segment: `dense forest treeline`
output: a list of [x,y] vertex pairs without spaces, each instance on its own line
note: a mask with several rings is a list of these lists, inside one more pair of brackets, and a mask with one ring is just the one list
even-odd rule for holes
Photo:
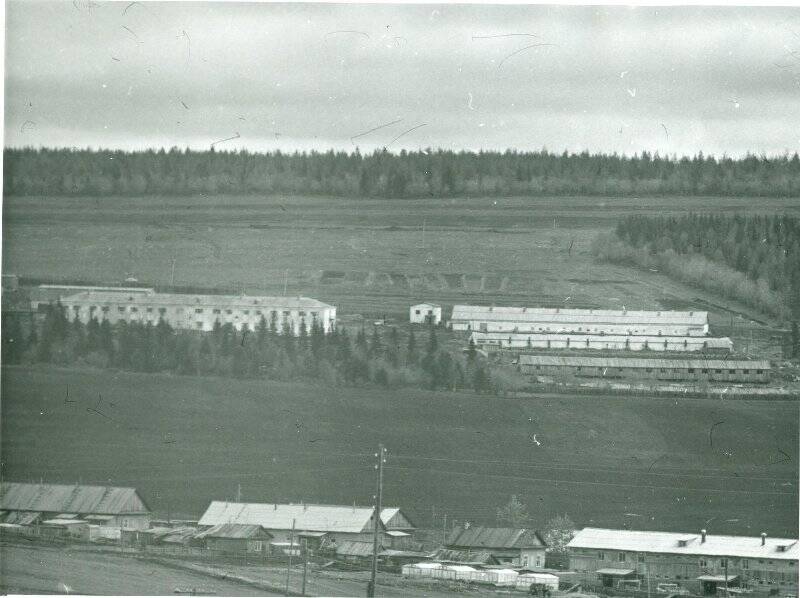
[[676,278],[746,304],[768,314],[793,322],[793,351],[798,352],[797,323],[800,319],[800,218],[786,215],[742,215],[728,216],[690,213],[682,216],[628,216],[619,221],[614,235],[600,235],[594,243],[594,253],[599,259],[642,267],[659,269]]
[[354,152],[264,153],[181,150],[177,148],[134,152],[96,150],[13,148],[4,151],[4,193],[12,195],[64,195],[235,194],[320,194],[336,196],[375,196],[399,198],[462,195],[664,195],[800,196],[800,159],[797,154],[774,157],[717,158],[700,154],[691,158],[663,157],[645,152],[635,156],[538,152],[457,152],[440,150],[402,151],[396,154],[383,149],[369,154]]
[[436,328],[431,327],[417,338],[412,330],[404,338],[396,328],[380,330],[375,326],[370,334],[363,328],[351,335],[344,329],[325,334],[319,326],[306,327],[302,322],[298,337],[262,318],[255,330],[245,328],[238,332],[229,322],[223,325],[217,322],[211,332],[176,330],[161,318],[157,324],[120,321],[114,324],[92,318],[86,325],[78,319],[69,322],[63,305],[50,304],[40,324],[22,315],[8,315],[3,321],[2,360],[4,364],[33,363],[37,362],[119,369],[140,372],[170,372],[187,375],[214,375],[226,377],[316,381],[329,385],[355,386],[372,385],[389,388],[408,387],[449,390],[471,389],[481,393],[515,389],[523,382],[519,375],[501,368],[490,372],[488,364],[472,344],[464,355],[439,345]]

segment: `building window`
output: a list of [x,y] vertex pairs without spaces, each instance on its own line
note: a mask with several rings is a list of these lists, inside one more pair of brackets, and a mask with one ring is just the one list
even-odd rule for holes
[[196,308],[194,313],[201,314],[203,313],[203,309],[201,308]]
[[708,564],[706,560],[701,558],[700,560],[699,558],[699,567],[702,568],[707,568]]
[[162,316],[163,315],[166,313],[166,308],[162,307],[160,309],[159,307],[159,312]]
[[723,558],[721,559],[720,560],[720,568],[724,568],[727,567],[727,559]]
[[249,313],[249,310],[244,310],[243,313],[245,315],[249,315],[250,311]]
[[103,306],[101,309],[102,312],[104,313],[108,313],[109,311],[109,306]]
[[689,368],[687,369],[688,373],[694,373],[695,371],[695,369],[693,368]]
[[153,308],[151,307],[147,307],[149,308],[146,308],[147,313],[151,313],[153,312]]
[[758,374],[763,374],[763,370],[759,369],[755,372]]
[[132,313],[136,313],[138,312],[138,308],[136,307],[131,307],[130,310]]
[[736,370],[734,369],[730,369],[729,372],[729,374],[735,374],[736,372]]
[[216,308],[212,310],[213,315],[214,314],[220,314],[221,312],[221,310],[217,308]]
[[120,306],[119,308],[118,306],[118,312],[120,313],[124,313],[125,311],[125,307]]
[[598,560],[604,560],[605,558],[605,556],[603,552],[598,552],[597,556]]
[[624,552],[620,552],[618,555],[618,559],[620,562],[624,562],[626,559],[626,553]]
[[418,315],[420,315],[421,311],[420,313],[420,310],[415,310],[415,314]]
[[706,374],[708,373],[708,369],[706,368],[701,369],[702,373]]
[[305,311],[299,311],[298,313],[299,317],[303,318],[304,316],[305,318]]
[[717,369],[716,368],[715,373],[720,374],[722,373],[722,370],[721,369]]
[[196,328],[198,329],[202,329],[203,327],[203,322],[199,321],[197,322],[196,323]]
[[227,309],[226,312],[226,314],[230,315],[232,314],[232,310],[231,309]]
[[749,569],[749,561],[746,559],[742,559],[741,564],[741,568],[747,570],[745,569]]
[[283,311],[282,313],[283,317],[288,318],[290,315],[290,311]]
[[743,369],[742,372],[744,374],[749,374],[749,369]]
[[645,562],[645,554],[641,553],[639,553],[638,558],[638,562],[643,563]]

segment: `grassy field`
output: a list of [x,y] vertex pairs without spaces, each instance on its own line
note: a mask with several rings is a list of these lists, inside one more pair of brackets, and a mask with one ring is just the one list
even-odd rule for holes
[[371,504],[374,487],[372,454],[380,441],[390,450],[386,474],[386,504],[403,506],[420,525],[442,525],[442,519],[494,523],[495,509],[515,493],[527,504],[537,526],[556,513],[568,513],[578,524],[673,530],[709,529],[713,533],[796,534],[798,505],[798,404],[793,401],[749,401],[556,396],[516,401],[469,394],[324,388],[293,384],[16,367],[2,369],[2,475],[4,479],[136,485],[152,508],[164,514],[200,515],[211,499],[232,499],[240,482],[244,500]]
[[[40,545],[28,546],[17,544],[2,544],[0,548],[0,589],[11,594],[62,594],[66,593],[120,595],[171,595],[176,588],[192,588],[217,595],[240,596],[257,596],[274,595],[244,584],[216,579],[192,572],[178,570],[151,562],[139,561],[129,557],[57,547],[48,547]],[[66,592],[65,585],[71,589]]]
[[447,304],[468,301],[525,303],[558,306],[652,308],[688,306],[699,293],[677,286],[658,274],[593,263],[588,247],[597,232],[612,229],[620,216],[633,213],[708,212],[800,212],[799,199],[695,198],[547,198],[378,200],[307,197],[77,198],[10,197],[4,199],[3,271],[44,278],[62,277],[118,282],[131,275],[151,284],[170,284],[174,258],[176,285],[235,286],[249,292],[304,294],[337,303],[341,313],[404,314],[409,302],[425,298]]

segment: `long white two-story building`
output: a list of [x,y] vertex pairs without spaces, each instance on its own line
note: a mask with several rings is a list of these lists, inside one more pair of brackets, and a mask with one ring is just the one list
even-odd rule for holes
[[63,297],[61,301],[70,320],[78,318],[85,323],[95,317],[98,321],[107,320],[113,324],[122,320],[128,322],[151,322],[156,325],[161,318],[175,328],[208,331],[212,330],[216,321],[222,324],[230,323],[239,331],[246,325],[251,330],[255,330],[263,316],[269,326],[273,321],[279,334],[287,324],[294,334],[298,334],[303,321],[310,332],[314,321],[327,333],[334,329],[336,321],[336,307],[311,298],[303,297],[285,297],[175,294],[157,293],[149,289],[132,292],[128,289],[115,290],[85,291]]

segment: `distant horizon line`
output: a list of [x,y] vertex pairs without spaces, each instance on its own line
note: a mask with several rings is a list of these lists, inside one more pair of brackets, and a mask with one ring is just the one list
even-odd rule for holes
[[706,153],[701,150],[694,154],[661,153],[657,150],[644,150],[632,153],[613,151],[613,152],[582,150],[570,150],[552,151],[545,146],[536,150],[529,150],[510,147],[503,149],[456,149],[440,147],[420,147],[416,149],[390,149],[385,146],[362,152],[358,145],[351,149],[338,149],[334,147],[323,149],[292,149],[256,150],[244,147],[217,149],[213,147],[199,149],[188,146],[153,146],[136,149],[84,146],[86,147],[72,146],[26,145],[22,146],[4,146],[3,151],[63,151],[101,153],[143,154],[152,153],[170,153],[176,151],[180,153],[205,153],[238,154],[243,153],[266,156],[280,154],[285,155],[340,154],[368,156],[380,153],[387,153],[399,157],[403,151],[409,154],[424,154],[433,155],[443,153],[480,155],[485,154],[505,155],[509,153],[521,155],[530,154],[557,156],[579,156],[619,158],[640,158],[646,154],[651,158],[657,157],[661,159],[678,162],[684,159],[692,160],[701,156],[705,159],[740,161],[750,158],[766,159],[800,159],[800,150],[785,149],[781,152],[754,152],[748,151],[743,154],[713,153]]

